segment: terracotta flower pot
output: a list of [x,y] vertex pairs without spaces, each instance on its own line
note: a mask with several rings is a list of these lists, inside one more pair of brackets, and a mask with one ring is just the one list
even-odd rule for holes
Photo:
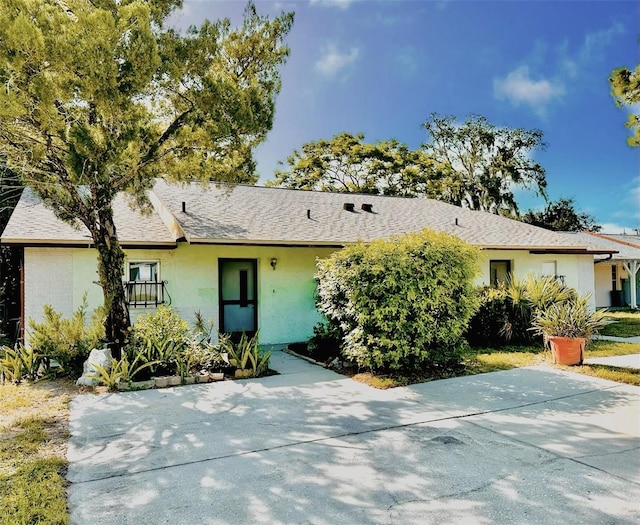
[[577,365],[582,364],[586,339],[582,338],[549,337],[554,363],[564,365]]

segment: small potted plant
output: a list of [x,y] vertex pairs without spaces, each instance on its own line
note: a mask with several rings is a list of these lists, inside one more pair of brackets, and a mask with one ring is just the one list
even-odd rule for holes
[[582,364],[584,357],[584,350],[586,345],[595,334],[607,323],[605,310],[592,311],[588,304],[590,296],[574,298],[561,302],[555,303],[546,308],[537,310],[532,321],[532,330],[536,333],[542,335],[551,347],[554,363],[566,365]]

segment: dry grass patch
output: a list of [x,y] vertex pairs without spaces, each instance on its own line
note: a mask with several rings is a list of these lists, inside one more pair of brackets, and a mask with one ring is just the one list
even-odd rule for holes
[[69,522],[66,498],[66,452],[68,436],[69,402],[76,389],[71,381],[56,380],[35,383],[9,384],[0,384],[0,479],[0,515],[4,523],[19,525],[61,525]]

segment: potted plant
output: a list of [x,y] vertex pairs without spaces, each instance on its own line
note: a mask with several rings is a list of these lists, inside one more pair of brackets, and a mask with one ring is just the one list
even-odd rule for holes
[[531,329],[536,333],[542,335],[551,347],[554,363],[566,365],[582,364],[584,356],[584,350],[587,343],[606,323],[606,310],[592,311],[588,304],[590,295],[584,297],[572,298],[562,302],[555,303],[545,308],[541,308],[535,312]]

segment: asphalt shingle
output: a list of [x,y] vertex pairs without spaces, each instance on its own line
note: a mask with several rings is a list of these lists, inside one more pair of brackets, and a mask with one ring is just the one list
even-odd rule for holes
[[[613,253],[612,258],[615,260],[631,260],[635,259],[640,260],[640,237],[636,236],[626,236],[614,234],[593,234],[585,232],[562,232],[561,235],[570,240],[574,240],[582,243],[593,249],[610,250],[614,250],[619,253]],[[635,239],[635,245],[633,245]]]
[[[279,244],[288,245],[341,245],[418,231],[427,228],[455,235],[473,245],[485,248],[502,248],[536,250],[577,250],[596,247],[581,236],[571,237],[496,215],[466,209],[429,199],[305,191],[242,185],[231,186],[211,184],[206,187],[199,183],[171,184],[158,180],[151,195],[156,210],[147,215],[130,208],[125,197],[121,195],[114,201],[114,219],[122,245],[172,245],[183,233],[189,243]],[[83,226],[76,229],[56,218],[31,190],[26,189],[2,236],[2,242],[9,244],[90,244],[89,234]],[[353,204],[352,211],[345,209],[347,203]]]
[[[197,183],[176,186],[159,181],[152,190],[168,208],[181,226],[189,242],[239,242],[246,243],[341,244],[370,240],[429,228],[456,235],[471,244],[484,247],[536,249],[553,248],[585,248],[584,242],[564,237],[554,232],[488,213],[469,210],[434,200],[426,199],[306,191],[239,185],[233,187],[210,185],[205,188]],[[353,211],[344,210],[345,203],[354,203]],[[371,204],[371,211],[362,210],[364,204]]]
[[[8,244],[88,244],[92,243],[90,234],[84,225],[80,224],[74,227],[56,218],[52,210],[46,207],[30,188],[26,188],[7,225],[2,235],[2,242]],[[136,244],[151,245],[174,245],[176,240],[156,213],[146,215],[130,207],[124,195],[118,195],[113,203],[114,215],[114,221],[120,242],[123,246]]]

